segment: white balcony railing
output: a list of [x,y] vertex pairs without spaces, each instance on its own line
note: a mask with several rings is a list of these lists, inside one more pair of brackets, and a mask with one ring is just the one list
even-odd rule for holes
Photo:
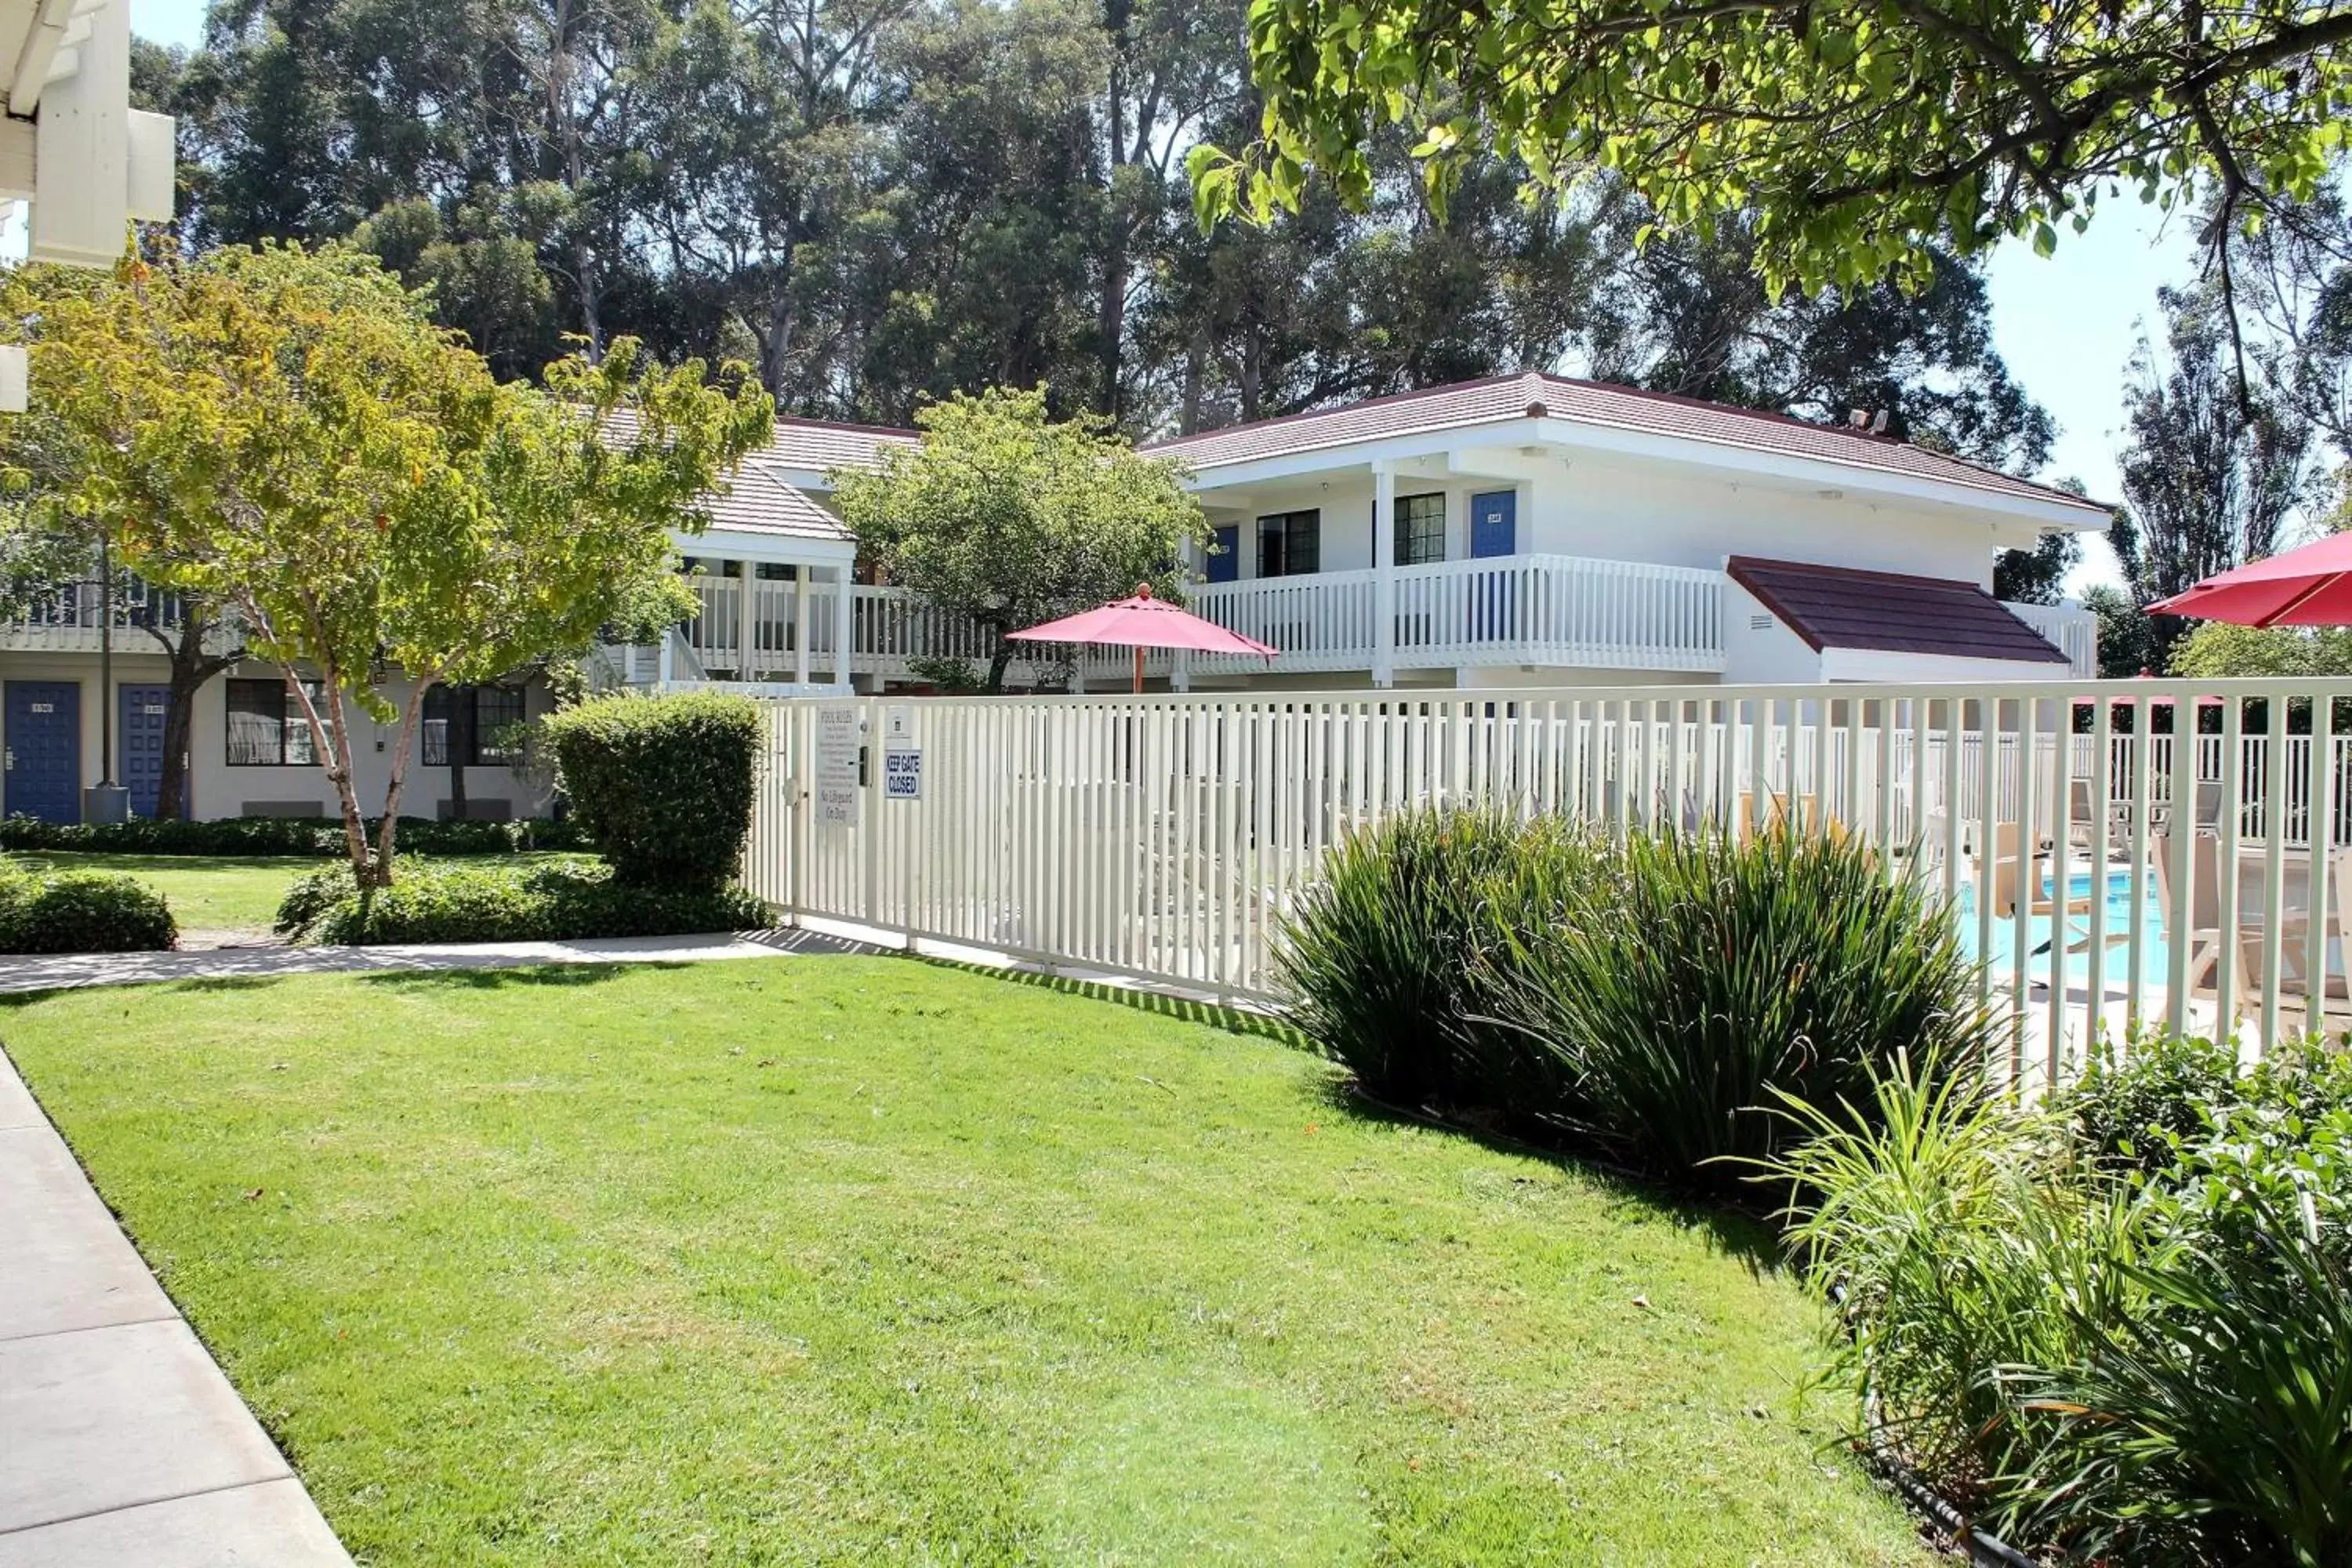
[[2004,606],[2066,654],[2073,673],[2090,679],[2098,677],[2098,617],[2095,612],[2074,605],[2049,605],[2003,601]]
[[[1523,555],[1404,567],[1393,572],[1392,665],[1399,668],[1529,664],[1555,667],[1712,671],[1723,668],[1722,573],[1630,562],[1549,555]],[[1360,571],[1199,586],[1192,595],[1196,614],[1282,650],[1272,665],[1277,671],[1370,668],[1378,651],[1377,572]],[[1220,660],[1201,667],[1256,668],[1259,661]]]
[[[1386,659],[1397,670],[1491,666],[1704,672],[1723,671],[1724,575],[1715,571],[1583,557],[1524,555],[1401,567],[1389,575],[1393,606],[1389,648],[1380,648],[1380,574],[1362,570],[1192,586],[1190,607],[1205,618],[1277,648],[1275,659],[1194,656],[1189,668],[1196,673],[1370,671]],[[684,642],[713,677],[739,681],[832,680],[836,669],[835,584],[700,576],[694,581],[704,612],[686,628]],[[995,634],[961,616],[946,614],[899,588],[854,585],[850,664],[855,674],[905,679],[914,659],[952,658],[984,665],[998,647]],[[2067,654],[2077,675],[2095,675],[2097,617],[2077,607],[2013,605],[2009,607]],[[1075,657],[1088,688],[1127,680],[1130,656],[1118,650],[1024,649],[1011,679],[1024,686],[1037,668]],[[1171,673],[1170,657],[1153,653],[1145,667],[1155,678]]]
[[[98,582],[63,584],[37,596],[32,604],[14,618],[0,622],[0,647],[14,651],[95,652],[100,648],[106,600]],[[184,620],[181,596],[126,576],[118,582],[112,617],[115,647],[128,652],[153,651],[155,646],[147,630],[152,627],[176,636]],[[207,635],[206,645],[217,651],[234,642],[235,632],[215,626]]]

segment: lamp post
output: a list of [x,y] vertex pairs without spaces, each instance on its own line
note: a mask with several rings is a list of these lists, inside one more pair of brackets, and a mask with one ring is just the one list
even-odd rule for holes
[[129,815],[128,789],[117,783],[113,774],[115,727],[118,709],[111,667],[111,632],[113,593],[110,530],[101,530],[100,579],[100,707],[101,747],[100,781],[85,792],[84,816],[90,823],[108,824],[125,822]]

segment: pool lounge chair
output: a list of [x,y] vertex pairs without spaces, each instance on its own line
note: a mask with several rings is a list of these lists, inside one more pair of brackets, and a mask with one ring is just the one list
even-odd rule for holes
[[[1979,873],[1978,885],[1988,889],[1989,904],[1996,919],[2014,919],[2021,884],[2027,889],[2027,915],[2049,917],[2051,936],[2032,950],[2036,955],[2046,952],[2063,934],[2065,952],[2086,952],[2092,945],[2086,924],[2095,900],[2102,896],[2099,889],[2077,898],[2068,890],[2062,902],[2055,889],[2044,890],[2044,873],[2050,860],[2048,852],[2037,847],[2031,857],[2030,867],[2020,863],[2021,827],[2015,821],[1994,824],[1990,879]],[[2128,928],[2105,931],[2102,946],[2111,947],[2128,944]]]

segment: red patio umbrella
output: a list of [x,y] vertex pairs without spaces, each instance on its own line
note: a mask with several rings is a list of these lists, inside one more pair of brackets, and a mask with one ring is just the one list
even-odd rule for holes
[[1141,690],[1143,651],[1146,647],[1275,657],[1277,649],[1196,616],[1174,604],[1155,598],[1147,584],[1133,596],[1056,620],[1007,634],[1011,639],[1132,647],[1135,650],[1134,690]]
[[2197,617],[2253,626],[2352,625],[2352,534],[2333,534],[2317,542],[2200,581],[2182,593],[2147,605],[2148,612]]

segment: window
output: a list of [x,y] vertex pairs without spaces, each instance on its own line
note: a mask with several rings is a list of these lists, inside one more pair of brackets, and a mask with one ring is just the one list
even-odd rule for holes
[[1394,502],[1394,563],[1401,566],[1442,562],[1445,559],[1445,496],[1441,492],[1397,497]]
[[421,726],[422,763],[427,766],[450,766],[454,737],[457,762],[467,766],[515,766],[523,759],[520,730],[525,717],[525,698],[521,688],[499,686],[457,689],[437,685],[427,691]]
[[[227,682],[227,710],[226,764],[233,766],[309,765],[318,763],[311,731],[299,705],[293,700],[282,679],[232,679]],[[325,701],[322,684],[313,679],[302,682],[315,705]]]
[[1273,577],[1316,574],[1319,569],[1319,510],[1308,510],[1259,517],[1259,577]]

